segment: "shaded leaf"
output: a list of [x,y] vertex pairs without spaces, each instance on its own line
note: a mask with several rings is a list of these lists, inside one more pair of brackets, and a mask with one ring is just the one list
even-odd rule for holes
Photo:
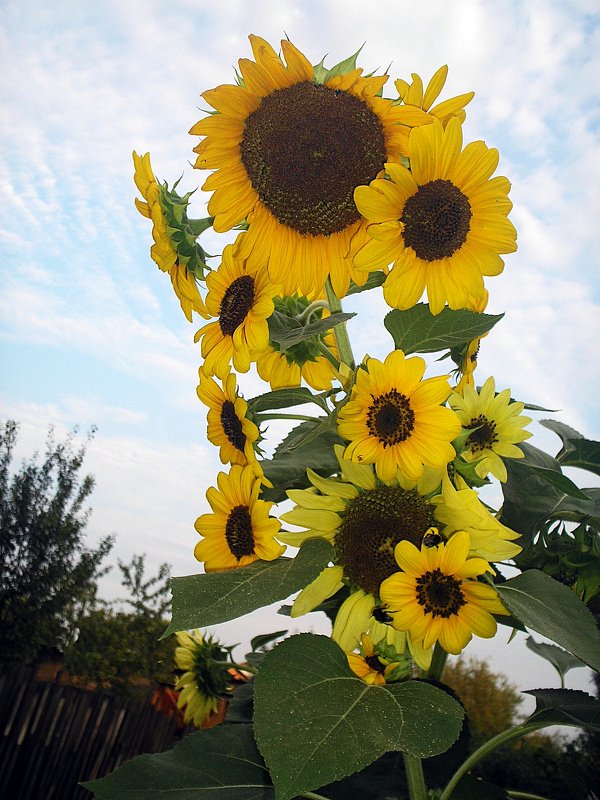
[[325,397],[326,393],[314,394],[308,389],[304,387],[294,387],[271,391],[250,399],[247,402],[250,411],[255,414],[268,410],[287,408],[308,403],[314,403],[326,411],[329,410]]
[[251,639],[250,645],[252,650],[256,651],[262,648],[287,634],[289,630],[286,629],[267,634],[259,635]]
[[558,672],[562,682],[567,672],[572,669],[586,666],[582,661],[561,648],[547,643],[538,643],[531,636],[526,639],[527,647],[538,655],[551,663]]
[[302,341],[322,335],[338,325],[354,317],[355,313],[340,312],[304,325],[296,319],[276,311],[268,319],[269,327],[269,336],[270,340],[277,343],[282,352]]
[[557,457],[561,465],[580,468],[600,476],[600,442],[584,439],[578,439],[569,441],[570,449],[563,454],[559,453]]
[[315,538],[304,543],[295,558],[280,558],[270,562],[258,561],[244,567],[227,571],[181,577],[172,579],[173,606],[172,619],[163,637],[171,633],[196,627],[204,627],[233,619],[287,597],[304,587],[316,577],[330,560],[332,553],[331,545],[325,540]]
[[574,725],[591,728],[600,731],[600,701],[587,693],[579,690],[557,689],[541,689],[524,692],[531,695],[536,699],[536,709],[526,723],[543,722],[547,725]]
[[545,636],[577,657],[596,670],[600,670],[600,634],[592,614],[572,591],[541,571],[529,570],[496,586],[500,598],[509,610],[529,628]]
[[102,779],[83,784],[99,800],[131,800],[136,797],[145,800],[205,800],[273,800],[274,792],[269,776],[253,738],[251,725],[224,725],[194,733],[186,737],[170,751],[154,755],[144,755],[131,759],[114,772]]
[[406,311],[394,310],[388,313],[384,319],[384,325],[393,337],[396,349],[402,349],[405,354],[434,352],[463,346],[468,342],[482,336],[490,330],[504,316],[479,313],[465,309],[456,311],[446,307],[437,315],[432,315],[427,304],[421,303]]
[[571,497],[588,501],[588,496],[581,491],[573,481],[561,472],[555,470],[531,465],[532,469],[541,477],[546,481],[550,483],[554,486],[562,493]]
[[470,774],[466,774],[459,782],[452,793],[452,800],[511,800],[505,789],[476,777]]
[[328,637],[302,634],[287,639],[266,655],[255,683],[255,735],[276,786],[278,800],[288,800],[299,793],[312,790],[356,772],[390,750],[404,750],[418,756],[437,754],[447,749],[458,736],[463,716],[463,709],[445,693],[428,684],[414,681],[382,687],[370,686],[356,677],[349,667],[344,652]]

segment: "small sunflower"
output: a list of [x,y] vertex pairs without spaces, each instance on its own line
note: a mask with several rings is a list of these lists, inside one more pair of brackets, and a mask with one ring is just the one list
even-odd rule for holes
[[424,545],[419,549],[410,541],[401,541],[395,549],[396,561],[403,572],[397,572],[382,583],[381,596],[396,629],[410,632],[413,639],[422,642],[424,648],[429,648],[438,641],[445,651],[455,655],[459,654],[472,638],[473,633],[482,638],[491,638],[496,634],[497,624],[492,614],[508,615],[494,588],[473,579],[491,569],[483,558],[467,558],[471,548],[468,532],[458,531],[446,544],[440,543],[437,547],[429,548]]
[[407,676],[410,670],[409,663],[394,651],[390,652],[390,648],[386,647],[384,642],[374,645],[373,638],[364,632],[361,636],[360,653],[348,652],[346,654],[349,666],[354,673],[366,683],[370,685],[382,685]]
[[227,570],[245,566],[259,559],[270,561],[282,555],[286,548],[274,540],[280,527],[279,521],[268,516],[273,503],[258,499],[262,480],[251,463],[247,466],[233,465],[229,473],[219,473],[217,479],[218,489],[210,487],[205,495],[213,511],[199,517],[195,524],[196,531],[204,538],[195,546],[194,554],[197,560],[204,563],[205,572]]
[[181,690],[177,703],[179,708],[184,708],[184,722],[192,721],[198,728],[213,715],[217,712],[221,699],[232,691],[230,676],[224,663],[229,660],[230,652],[209,636],[204,638],[199,629],[190,633],[183,631],[176,634],[178,645],[174,654],[176,667],[184,672],[176,681],[175,690]]
[[507,473],[503,458],[524,458],[524,453],[515,445],[533,436],[530,432],[522,429],[533,420],[523,415],[524,402],[511,402],[510,390],[506,389],[496,395],[494,377],[489,377],[479,392],[470,385],[464,385],[463,394],[455,393],[449,398],[449,403],[456,413],[463,428],[473,430],[465,443],[461,456],[468,462],[479,461],[475,468],[478,475],[483,478],[490,473],[504,483],[507,479]]
[[288,40],[280,42],[284,61],[263,38],[249,36],[254,60],[240,59],[241,85],[222,85],[201,95],[217,111],[194,125],[189,133],[206,137],[196,148],[196,168],[217,170],[204,182],[203,189],[215,192],[207,205],[217,232],[225,232],[246,219],[250,228],[239,244],[238,257],[248,260],[249,267],[267,268],[272,281],[283,284],[286,292],[309,294],[321,291],[329,273],[337,297],[345,296],[350,280],[362,285],[367,277],[354,269],[349,251],[366,239],[366,221],[357,210],[353,197],[355,187],[367,184],[379,174],[386,161],[398,160],[407,153],[409,126],[430,122],[425,112],[384,99],[380,95],[388,76],[362,76],[362,69],[349,69],[342,74],[315,69],[301,52]]
[[340,411],[338,419],[338,433],[350,442],[345,453],[346,459],[367,464],[374,463],[378,477],[386,482],[394,481],[398,470],[410,479],[417,479],[423,474],[424,464],[440,470],[456,456],[451,442],[460,432],[460,423],[452,410],[441,406],[452,391],[445,375],[422,380],[426,364],[421,357],[406,358],[400,349],[389,354],[383,363],[371,357],[366,363],[366,369],[359,369],[350,400]]
[[209,316],[194,276],[185,266],[179,263],[178,254],[169,236],[166,218],[160,202],[160,189],[152,170],[149,152],[142,156],[134,152],[133,157],[135,169],[134,178],[136,185],[146,202],[135,199],[135,205],[141,214],[153,222],[152,234],[154,242],[150,252],[152,258],[161,270],[169,273],[174,291],[180,302],[181,307],[187,319],[192,323],[192,310],[205,318]]
[[238,393],[236,378],[228,366],[218,369],[221,388],[213,378],[207,375],[200,369],[197,393],[200,400],[209,407],[207,419],[208,424],[207,437],[210,442],[220,448],[220,458],[222,463],[238,464],[244,466],[250,463],[260,470],[256,457],[255,444],[259,438],[259,429],[247,416],[248,404]]
[[447,79],[448,67],[444,65],[438,69],[429,82],[426,89],[424,90],[422,78],[417,74],[412,72],[412,80],[410,84],[406,80],[399,79],[395,81],[395,86],[403,103],[407,105],[423,111],[430,115],[430,120],[437,119],[445,126],[452,117],[456,117],[460,123],[464,122],[466,115],[464,108],[474,97],[474,92],[466,93],[442,102],[432,108],[433,104],[441,93]]
[[469,307],[469,298],[480,299],[484,292],[483,277],[501,274],[504,264],[499,255],[516,251],[516,230],[507,217],[513,205],[507,196],[511,186],[505,177],[490,178],[498,163],[498,151],[479,141],[471,143],[462,150],[462,131],[458,119],[451,117],[445,129],[438,120],[413,130],[410,139],[410,171],[399,163],[386,163],[387,179],[376,179],[368,186],[357,187],[354,197],[360,213],[372,223],[367,229],[371,239],[354,258],[356,268],[371,271],[394,265],[384,284],[384,296],[389,305],[405,310],[416,304],[426,288],[431,312],[438,315],[447,301],[452,309]]
[[206,305],[209,315],[218,319],[205,325],[196,333],[195,342],[201,340],[201,352],[205,360],[203,368],[206,373],[214,374],[216,366],[232,362],[237,372],[247,372],[260,353],[267,348],[269,339],[267,320],[274,310],[273,298],[279,289],[270,283],[264,270],[250,270],[245,263],[234,256],[234,245],[227,245],[223,252],[221,266],[207,276],[207,286],[209,290],[206,300]]

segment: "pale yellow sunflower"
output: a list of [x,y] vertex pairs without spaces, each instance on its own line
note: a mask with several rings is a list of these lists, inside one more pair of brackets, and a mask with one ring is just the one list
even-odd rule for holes
[[207,275],[207,286],[209,290],[206,300],[206,305],[209,315],[218,319],[205,325],[196,333],[195,342],[201,340],[201,350],[204,360],[203,369],[208,374],[214,374],[217,365],[229,364],[232,360],[237,372],[248,372],[250,365],[268,345],[269,335],[267,319],[274,311],[273,297],[278,293],[278,287],[271,285],[265,270],[249,269],[247,264],[234,255],[234,245],[227,245],[223,251],[221,266]]
[[169,236],[167,224],[160,200],[160,189],[152,170],[149,152],[141,157],[133,151],[133,157],[135,169],[134,178],[136,185],[146,202],[135,199],[135,205],[141,214],[153,222],[152,234],[154,242],[151,248],[151,256],[160,269],[169,274],[175,294],[187,319],[192,323],[192,310],[205,318],[210,317],[201,296],[195,278],[187,268],[178,262],[178,254]]
[[229,473],[219,473],[217,479],[218,490],[211,486],[205,494],[213,512],[204,514],[196,520],[195,527],[202,539],[195,547],[194,554],[197,560],[204,563],[205,572],[226,570],[245,566],[257,560],[271,561],[282,555],[285,550],[274,538],[280,527],[279,521],[269,516],[273,503],[258,499],[261,486],[261,477],[257,475],[252,465],[245,466],[233,465]]
[[462,131],[458,119],[451,117],[445,129],[438,120],[413,130],[410,139],[410,171],[400,163],[386,163],[386,179],[376,179],[368,186],[357,187],[354,196],[359,212],[369,220],[368,235],[372,238],[354,258],[355,267],[369,272],[393,265],[384,285],[384,298],[393,307],[406,310],[416,304],[426,289],[431,312],[437,315],[447,302],[452,309],[467,308],[471,299],[480,300],[484,295],[484,277],[502,273],[504,263],[500,255],[516,251],[516,230],[507,217],[513,205],[507,196],[511,185],[505,177],[490,178],[498,163],[498,150],[488,147],[481,141],[472,142],[462,150]]
[[411,480],[422,476],[425,465],[441,469],[456,456],[451,443],[460,433],[460,423],[452,410],[441,405],[449,396],[451,389],[446,376],[423,379],[426,363],[418,356],[406,358],[401,350],[395,350],[387,356],[384,362],[371,358],[366,361],[366,369],[359,369],[349,402],[341,409],[338,419],[338,433],[350,443],[345,450],[345,458],[357,462],[375,465],[378,477],[385,482],[395,481],[398,470]]
[[437,119],[445,126],[452,117],[456,117],[461,124],[467,115],[463,108],[474,98],[474,92],[469,92],[444,101],[433,107],[433,104],[441,93],[447,78],[448,68],[445,64],[437,70],[429,82],[425,90],[420,76],[413,72],[411,76],[412,80],[410,84],[406,80],[399,79],[395,81],[395,86],[403,103],[426,112],[431,117],[430,121]]
[[178,646],[174,651],[175,666],[184,673],[176,681],[175,690],[181,690],[177,702],[179,709],[184,708],[184,722],[193,721],[194,725],[199,728],[214,714],[218,711],[220,700],[232,691],[230,675],[222,665],[215,666],[213,662],[224,662],[229,659],[229,652],[210,636],[205,638],[199,630],[195,630],[190,633],[186,631],[176,633]]
[[418,549],[412,542],[402,541],[396,546],[395,557],[402,572],[397,572],[382,582],[380,595],[397,630],[409,631],[414,640],[422,642],[424,648],[429,648],[438,641],[446,652],[458,655],[474,635],[484,638],[493,638],[498,625],[492,614],[505,615],[509,613],[502,604],[495,589],[491,586],[473,579],[490,570],[490,565],[482,558],[468,558],[471,547],[468,533],[459,530],[447,543],[441,543],[434,547],[423,545]]
[[282,283],[287,294],[297,291],[310,295],[321,291],[329,274],[337,297],[344,297],[351,279],[362,286],[367,277],[354,269],[351,253],[366,240],[366,221],[357,210],[353,197],[355,187],[367,184],[379,174],[386,161],[397,160],[407,154],[409,126],[429,123],[431,117],[420,109],[395,103],[379,96],[388,76],[362,76],[362,69],[351,69],[344,74],[326,75],[320,83],[318,74],[305,56],[288,40],[281,41],[282,57],[263,38],[249,36],[254,60],[240,59],[241,85],[222,85],[201,95],[217,112],[196,123],[189,133],[206,137],[195,149],[197,168],[216,170],[201,187],[214,193],[207,206],[217,232],[225,232],[246,219],[250,229],[239,242],[238,255],[252,267],[267,268],[273,283]]
[[524,402],[511,402],[510,388],[496,394],[494,377],[489,377],[479,392],[470,385],[463,386],[463,394],[453,393],[449,399],[449,403],[456,413],[463,428],[474,430],[465,443],[461,456],[468,462],[479,461],[475,468],[478,475],[484,478],[490,473],[503,482],[507,480],[507,473],[503,458],[523,458],[524,454],[516,445],[532,436],[531,432],[523,430],[525,426],[532,422],[531,418],[522,415]]
[[208,424],[207,437],[210,442],[220,448],[220,462],[243,465],[251,464],[261,473],[257,460],[254,446],[259,438],[259,429],[247,415],[249,405],[238,393],[236,375],[226,366],[217,368],[220,387],[212,377],[207,375],[200,369],[197,393],[200,400],[209,407],[207,419]]

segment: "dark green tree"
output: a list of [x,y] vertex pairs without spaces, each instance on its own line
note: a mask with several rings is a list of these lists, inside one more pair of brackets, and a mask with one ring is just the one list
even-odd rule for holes
[[69,434],[64,442],[57,442],[50,427],[43,459],[37,453],[16,468],[12,464],[18,429],[17,423],[10,420],[0,426],[0,664],[34,663],[55,648],[63,650],[71,637],[73,622],[96,596],[97,580],[105,571],[100,564],[114,545],[111,536],[104,537],[95,549],[86,546],[84,535],[90,512],[85,504],[94,486],[93,477],[81,474],[87,443],[76,450],[74,443],[76,430]]

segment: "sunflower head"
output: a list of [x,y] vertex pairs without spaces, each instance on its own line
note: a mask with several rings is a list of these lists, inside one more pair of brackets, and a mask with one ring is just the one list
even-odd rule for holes
[[375,644],[369,634],[363,633],[361,636],[360,653],[348,652],[346,654],[349,666],[355,674],[369,685],[383,685],[406,678],[410,674],[411,662],[404,654],[398,654],[393,646],[383,640]]

